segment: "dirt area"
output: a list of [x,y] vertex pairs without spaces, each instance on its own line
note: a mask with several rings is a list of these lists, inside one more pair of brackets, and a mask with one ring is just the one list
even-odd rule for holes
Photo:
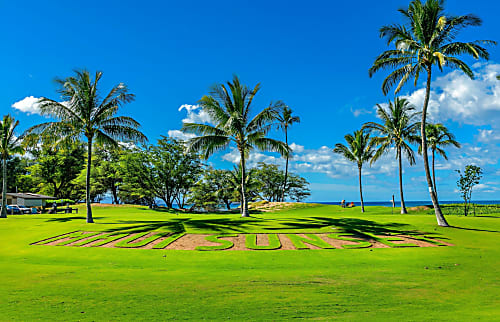
[[[60,235],[61,238],[48,243],[43,242],[52,239],[52,238],[33,243],[32,245],[66,246],[87,247],[94,247],[105,239],[110,238],[110,241],[96,247],[112,248],[116,248],[117,243],[126,239],[131,243],[138,243],[161,232],[150,232],[142,237],[140,233],[121,234],[114,240],[105,232],[98,233],[94,232],[83,232],[83,237],[77,239]],[[199,246],[218,246],[221,244],[205,240],[206,237],[214,235],[202,234],[187,234],[179,238],[163,249],[182,250],[194,250]],[[397,237],[402,240],[389,241],[395,245],[402,244],[413,244],[419,247],[435,247],[439,246],[411,236],[401,235],[394,235],[390,236],[382,235],[375,236],[381,238]],[[221,237],[218,239],[230,241],[234,244],[228,250],[236,250],[257,251],[250,249],[246,249],[245,242],[247,234],[238,234],[233,237]],[[330,233],[313,233],[328,244],[337,249],[343,249],[343,245],[356,245],[356,242],[340,240],[329,237]],[[279,233],[277,235],[282,246],[276,250],[295,250],[296,248],[290,238],[285,234]],[[365,239],[359,236],[346,235],[345,237],[357,239],[370,242],[371,246],[365,248],[389,248],[391,247],[373,239]],[[169,237],[165,236],[153,240],[144,246],[138,247],[131,247],[137,249],[153,249],[154,246],[162,242]],[[268,234],[256,234],[257,238],[257,245],[269,245]],[[321,249],[321,248],[311,244],[305,243],[309,249]],[[85,242],[98,237],[103,237],[103,239],[97,239],[85,244]],[[449,247],[454,245],[438,240]],[[308,238],[305,234],[295,234],[295,235]],[[59,244],[73,240],[73,242],[64,245]]]
[[276,202],[262,201],[257,202],[249,203],[249,210],[255,210],[265,212],[271,212],[283,210],[288,210],[300,208],[314,207],[316,204],[307,203],[293,202]]
[[431,206],[414,206],[416,207],[411,207],[407,209],[410,211],[423,211],[433,209]]

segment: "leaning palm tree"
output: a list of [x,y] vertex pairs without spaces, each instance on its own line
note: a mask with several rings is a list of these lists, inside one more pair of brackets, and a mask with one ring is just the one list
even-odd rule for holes
[[209,115],[214,125],[191,123],[184,123],[182,130],[199,135],[188,142],[188,151],[202,151],[205,158],[220,150],[227,148],[231,143],[235,144],[240,155],[240,164],[242,171],[241,182],[242,202],[241,209],[242,217],[248,217],[248,205],[245,184],[246,171],[245,162],[249,152],[255,148],[265,151],[273,151],[278,152],[284,157],[288,152],[288,148],[284,142],[272,139],[266,136],[277,116],[279,108],[282,107],[282,102],[272,104],[250,119],[251,104],[260,87],[259,83],[252,89],[240,83],[238,76],[234,76],[233,81],[227,83],[227,87],[223,84],[218,84],[212,87],[209,95],[203,96],[199,103]]
[[64,102],[60,102],[47,98],[40,98],[39,105],[42,115],[46,115],[60,120],[55,122],[47,122],[34,126],[27,130],[30,135],[42,134],[56,139],[54,145],[62,142],[78,140],[83,136],[87,139],[86,197],[87,213],[87,223],[93,223],[92,211],[90,201],[90,183],[92,152],[93,142],[118,148],[118,140],[141,142],[146,142],[146,137],[138,129],[140,124],[131,117],[121,116],[116,116],[118,110],[123,104],[133,101],[134,94],[129,93],[126,84],[120,83],[113,87],[106,96],[101,97],[98,88],[98,83],[102,76],[102,72],[96,72],[94,79],[92,80],[89,71],[75,71],[75,75],[64,79],[55,79],[56,83],[59,87],[58,92]]
[[373,65],[369,70],[370,78],[377,71],[385,69],[393,70],[385,79],[382,84],[383,93],[387,94],[390,88],[397,84],[395,93],[399,92],[403,86],[409,79],[413,78],[415,87],[421,73],[427,73],[426,89],[422,112],[421,135],[423,150],[424,167],[430,194],[434,207],[438,225],[443,226],[449,226],[442,213],[435,195],[429,169],[425,128],[431,85],[432,69],[435,64],[442,71],[444,67],[459,69],[472,79],[473,73],[469,66],[457,57],[463,54],[471,55],[476,59],[480,58],[489,59],[489,53],[483,46],[489,44],[495,44],[495,42],[487,40],[482,40],[471,42],[456,42],[455,38],[460,30],[469,26],[479,26],[483,22],[476,15],[448,16],[444,15],[443,0],[428,0],[424,3],[420,0],[412,0],[407,10],[401,8],[399,11],[407,21],[407,25],[399,25],[395,24],[382,27],[380,31],[380,36],[387,39],[387,44],[394,43],[395,49],[386,51],[377,57]]
[[368,129],[378,134],[373,139],[374,144],[380,145],[371,161],[373,163],[386,153],[390,151],[391,148],[395,148],[396,157],[399,162],[399,181],[401,201],[401,214],[407,214],[404,199],[403,189],[402,164],[403,153],[411,165],[415,164],[415,160],[413,150],[406,141],[415,141],[415,135],[418,129],[419,123],[415,121],[418,113],[415,113],[415,107],[409,103],[407,99],[403,98],[395,98],[394,102],[389,102],[388,111],[378,104],[377,115],[384,122],[381,124],[373,122],[369,122],[363,125],[363,129]]
[[341,155],[349,161],[356,163],[358,168],[359,182],[360,195],[361,203],[361,212],[364,212],[364,203],[362,189],[362,168],[363,164],[369,161],[374,157],[375,151],[373,147],[373,142],[370,138],[370,133],[364,133],[362,129],[354,132],[354,135],[348,134],[344,136],[347,146],[341,143],[337,143],[333,151]]
[[21,138],[15,135],[15,130],[19,123],[19,121],[15,121],[10,115],[5,115],[0,123],[0,151],[2,159],[2,198],[1,211],[0,218],[7,218],[7,207],[6,195],[7,189],[7,160],[11,154],[18,153],[22,153]]
[[[462,147],[459,142],[455,140],[455,137],[443,124],[439,123],[435,124],[429,123],[426,125],[426,129],[427,147],[431,150],[432,154],[432,178],[434,190],[436,195],[436,199],[438,199],[437,188],[435,173],[435,157],[436,153],[442,156],[446,160],[448,160],[447,154],[443,148],[452,145],[458,148]],[[422,147],[420,144],[418,152],[422,154]]]
[[[285,105],[280,113],[277,118],[278,123],[278,127],[284,131],[285,135],[285,144],[289,149],[288,140],[288,128],[294,123],[300,123],[300,118],[297,116],[292,116],[292,109]],[[284,201],[287,182],[288,171],[289,159],[290,154],[286,154],[285,158],[286,158],[285,172],[283,188],[282,190],[281,201]]]

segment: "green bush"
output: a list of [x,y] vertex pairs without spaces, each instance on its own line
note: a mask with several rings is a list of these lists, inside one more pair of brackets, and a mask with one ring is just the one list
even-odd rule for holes
[[53,205],[53,203],[57,203],[55,204],[59,207],[67,205],[65,204],[69,204],[71,205],[75,204],[75,201],[70,199],[53,199],[51,200],[46,200],[46,204],[48,208],[49,207]]
[[[495,215],[500,216],[500,205],[496,204],[497,205],[487,205],[471,204],[469,213],[476,215]],[[450,204],[448,205],[440,205],[442,211],[444,215],[464,215],[464,208],[463,204]],[[431,210],[427,213],[434,215],[434,210]]]

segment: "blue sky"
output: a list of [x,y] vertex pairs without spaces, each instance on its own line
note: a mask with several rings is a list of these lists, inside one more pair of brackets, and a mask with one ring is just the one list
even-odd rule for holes
[[[380,86],[386,74],[382,72],[370,79],[367,71],[376,56],[388,47],[377,35],[381,25],[401,22],[397,9],[407,5],[409,1],[355,1],[338,3],[333,1],[153,1],[85,1],[55,2],[26,1],[22,4],[3,1],[0,5],[3,16],[0,25],[4,36],[0,56],[3,63],[0,102],[2,114],[10,113],[20,120],[22,129],[42,121],[29,98],[43,96],[58,99],[52,79],[69,76],[76,67],[103,71],[102,89],[107,90],[115,83],[124,82],[136,96],[136,101],[124,107],[122,113],[133,117],[141,123],[144,132],[153,143],[162,135],[175,135],[185,119],[203,119],[203,113],[192,107],[179,110],[182,105],[194,106],[212,84],[230,80],[235,73],[249,86],[261,82],[262,88],[255,102],[255,109],[267,106],[270,101],[284,100],[303,121],[292,128],[289,136],[297,151],[291,168],[311,181],[312,201],[359,200],[356,169],[330,151],[336,142],[343,142],[343,136],[359,128],[365,121],[376,121],[374,106],[394,97],[383,97]],[[461,73],[449,70],[434,74],[431,118],[444,123],[455,133],[463,148],[449,150],[449,162],[437,159],[438,190],[442,200],[459,199],[455,188],[456,174],[453,170],[474,162],[485,169],[484,178],[473,196],[478,199],[500,199],[500,86],[495,83],[494,76],[500,73],[500,50],[499,46],[490,48],[491,61],[475,64],[476,81],[467,80]],[[500,3],[493,1],[448,1],[446,10],[453,14],[475,13],[483,19],[483,26],[463,31],[460,40],[490,39],[498,41]],[[385,201],[398,192],[396,162],[389,156],[365,171],[365,200]],[[428,200],[422,163],[410,168],[405,164],[406,196],[408,200]],[[229,150],[208,160],[215,166],[229,168],[235,160],[233,152]],[[421,107],[422,83],[415,88],[411,84],[401,92]],[[250,161],[283,162],[275,155],[255,153]],[[277,132],[273,136],[278,138],[282,135]]]

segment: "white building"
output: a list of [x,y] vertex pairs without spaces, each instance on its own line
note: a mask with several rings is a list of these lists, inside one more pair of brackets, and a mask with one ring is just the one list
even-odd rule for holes
[[[55,197],[48,196],[39,194],[29,193],[6,193],[7,205],[18,205],[28,207],[39,207],[46,206],[46,201],[49,200],[55,199]],[[1,193],[0,195],[0,201],[1,199]]]

